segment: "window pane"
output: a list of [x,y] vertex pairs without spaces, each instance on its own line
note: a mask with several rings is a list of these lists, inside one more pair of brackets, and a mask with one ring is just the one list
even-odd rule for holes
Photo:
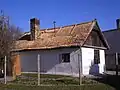
[[120,54],[118,54],[118,65],[120,65]]
[[70,62],[70,53],[65,53],[63,54],[62,55],[62,62]]
[[94,50],[94,64],[99,64],[100,63],[99,50]]

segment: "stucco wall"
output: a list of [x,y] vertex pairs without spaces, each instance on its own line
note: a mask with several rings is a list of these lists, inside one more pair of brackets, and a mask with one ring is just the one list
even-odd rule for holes
[[[81,52],[79,48],[66,48],[47,50],[32,51],[20,52],[21,66],[21,71],[24,72],[37,72],[37,55],[40,54],[40,70],[42,73],[55,74],[61,74],[77,76],[79,75],[79,68],[78,59],[80,60],[81,66],[80,64],[81,70],[81,71],[83,74],[84,75],[89,75],[90,73],[93,74],[103,73],[104,71],[105,58],[104,54],[104,50],[99,50],[100,54],[100,64],[96,65],[94,64],[93,66],[94,58],[94,49],[90,48],[88,48],[82,47],[82,54],[81,56]],[[64,63],[60,61],[60,59],[59,55],[63,53],[70,53],[70,63]]]
[[100,73],[104,73],[105,69],[105,51],[104,50],[100,50],[100,66],[99,64],[100,69]]
[[[20,52],[20,55],[22,72],[36,72],[37,70],[37,55],[40,54],[40,66],[41,66],[40,68],[41,72],[52,74],[61,74],[76,75],[78,74],[78,54],[80,54],[80,49],[78,48],[60,48],[62,49],[46,50],[32,51]],[[60,60],[59,55],[63,53],[70,53],[70,63],[64,63],[60,62]],[[81,55],[79,55],[79,59],[81,59]]]
[[96,74],[100,74],[101,73],[102,74],[104,72],[105,58],[104,50],[99,50],[100,56],[100,64],[94,64],[94,49],[92,48],[88,48],[82,47],[82,67],[83,65],[82,70],[84,75],[93,74],[93,75]]

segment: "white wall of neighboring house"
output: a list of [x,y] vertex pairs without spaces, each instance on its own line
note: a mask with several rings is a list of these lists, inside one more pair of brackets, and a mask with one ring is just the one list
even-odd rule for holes
[[100,58],[100,64],[94,64],[94,50],[95,49],[91,48],[82,47],[82,64],[83,68],[82,66],[83,75],[89,75],[90,73],[93,74],[97,74],[101,73],[101,75],[104,71],[105,59],[105,55],[104,50],[99,50],[100,56],[99,54]]

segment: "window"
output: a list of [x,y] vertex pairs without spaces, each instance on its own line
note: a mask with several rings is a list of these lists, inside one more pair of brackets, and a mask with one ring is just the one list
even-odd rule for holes
[[118,54],[118,65],[120,65],[120,54]]
[[94,64],[99,64],[100,62],[99,50],[94,50]]
[[62,56],[62,62],[67,62],[65,63],[70,62],[70,53],[63,53]]

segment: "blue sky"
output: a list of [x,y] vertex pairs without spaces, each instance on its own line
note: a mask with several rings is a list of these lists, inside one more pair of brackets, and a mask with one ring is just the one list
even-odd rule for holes
[[114,28],[116,28],[116,19],[119,18],[120,18],[120,4],[119,6],[120,0],[0,0],[0,9],[4,11],[5,15],[7,15],[10,17],[11,23],[16,25],[20,27],[24,31],[29,31],[29,22],[30,18],[36,17],[36,18],[40,19],[40,27],[43,28],[48,28],[53,27],[53,21],[56,21],[56,26],[61,26],[73,24],[88,21],[90,21],[96,18],[97,19],[100,26],[101,30],[106,30]]

